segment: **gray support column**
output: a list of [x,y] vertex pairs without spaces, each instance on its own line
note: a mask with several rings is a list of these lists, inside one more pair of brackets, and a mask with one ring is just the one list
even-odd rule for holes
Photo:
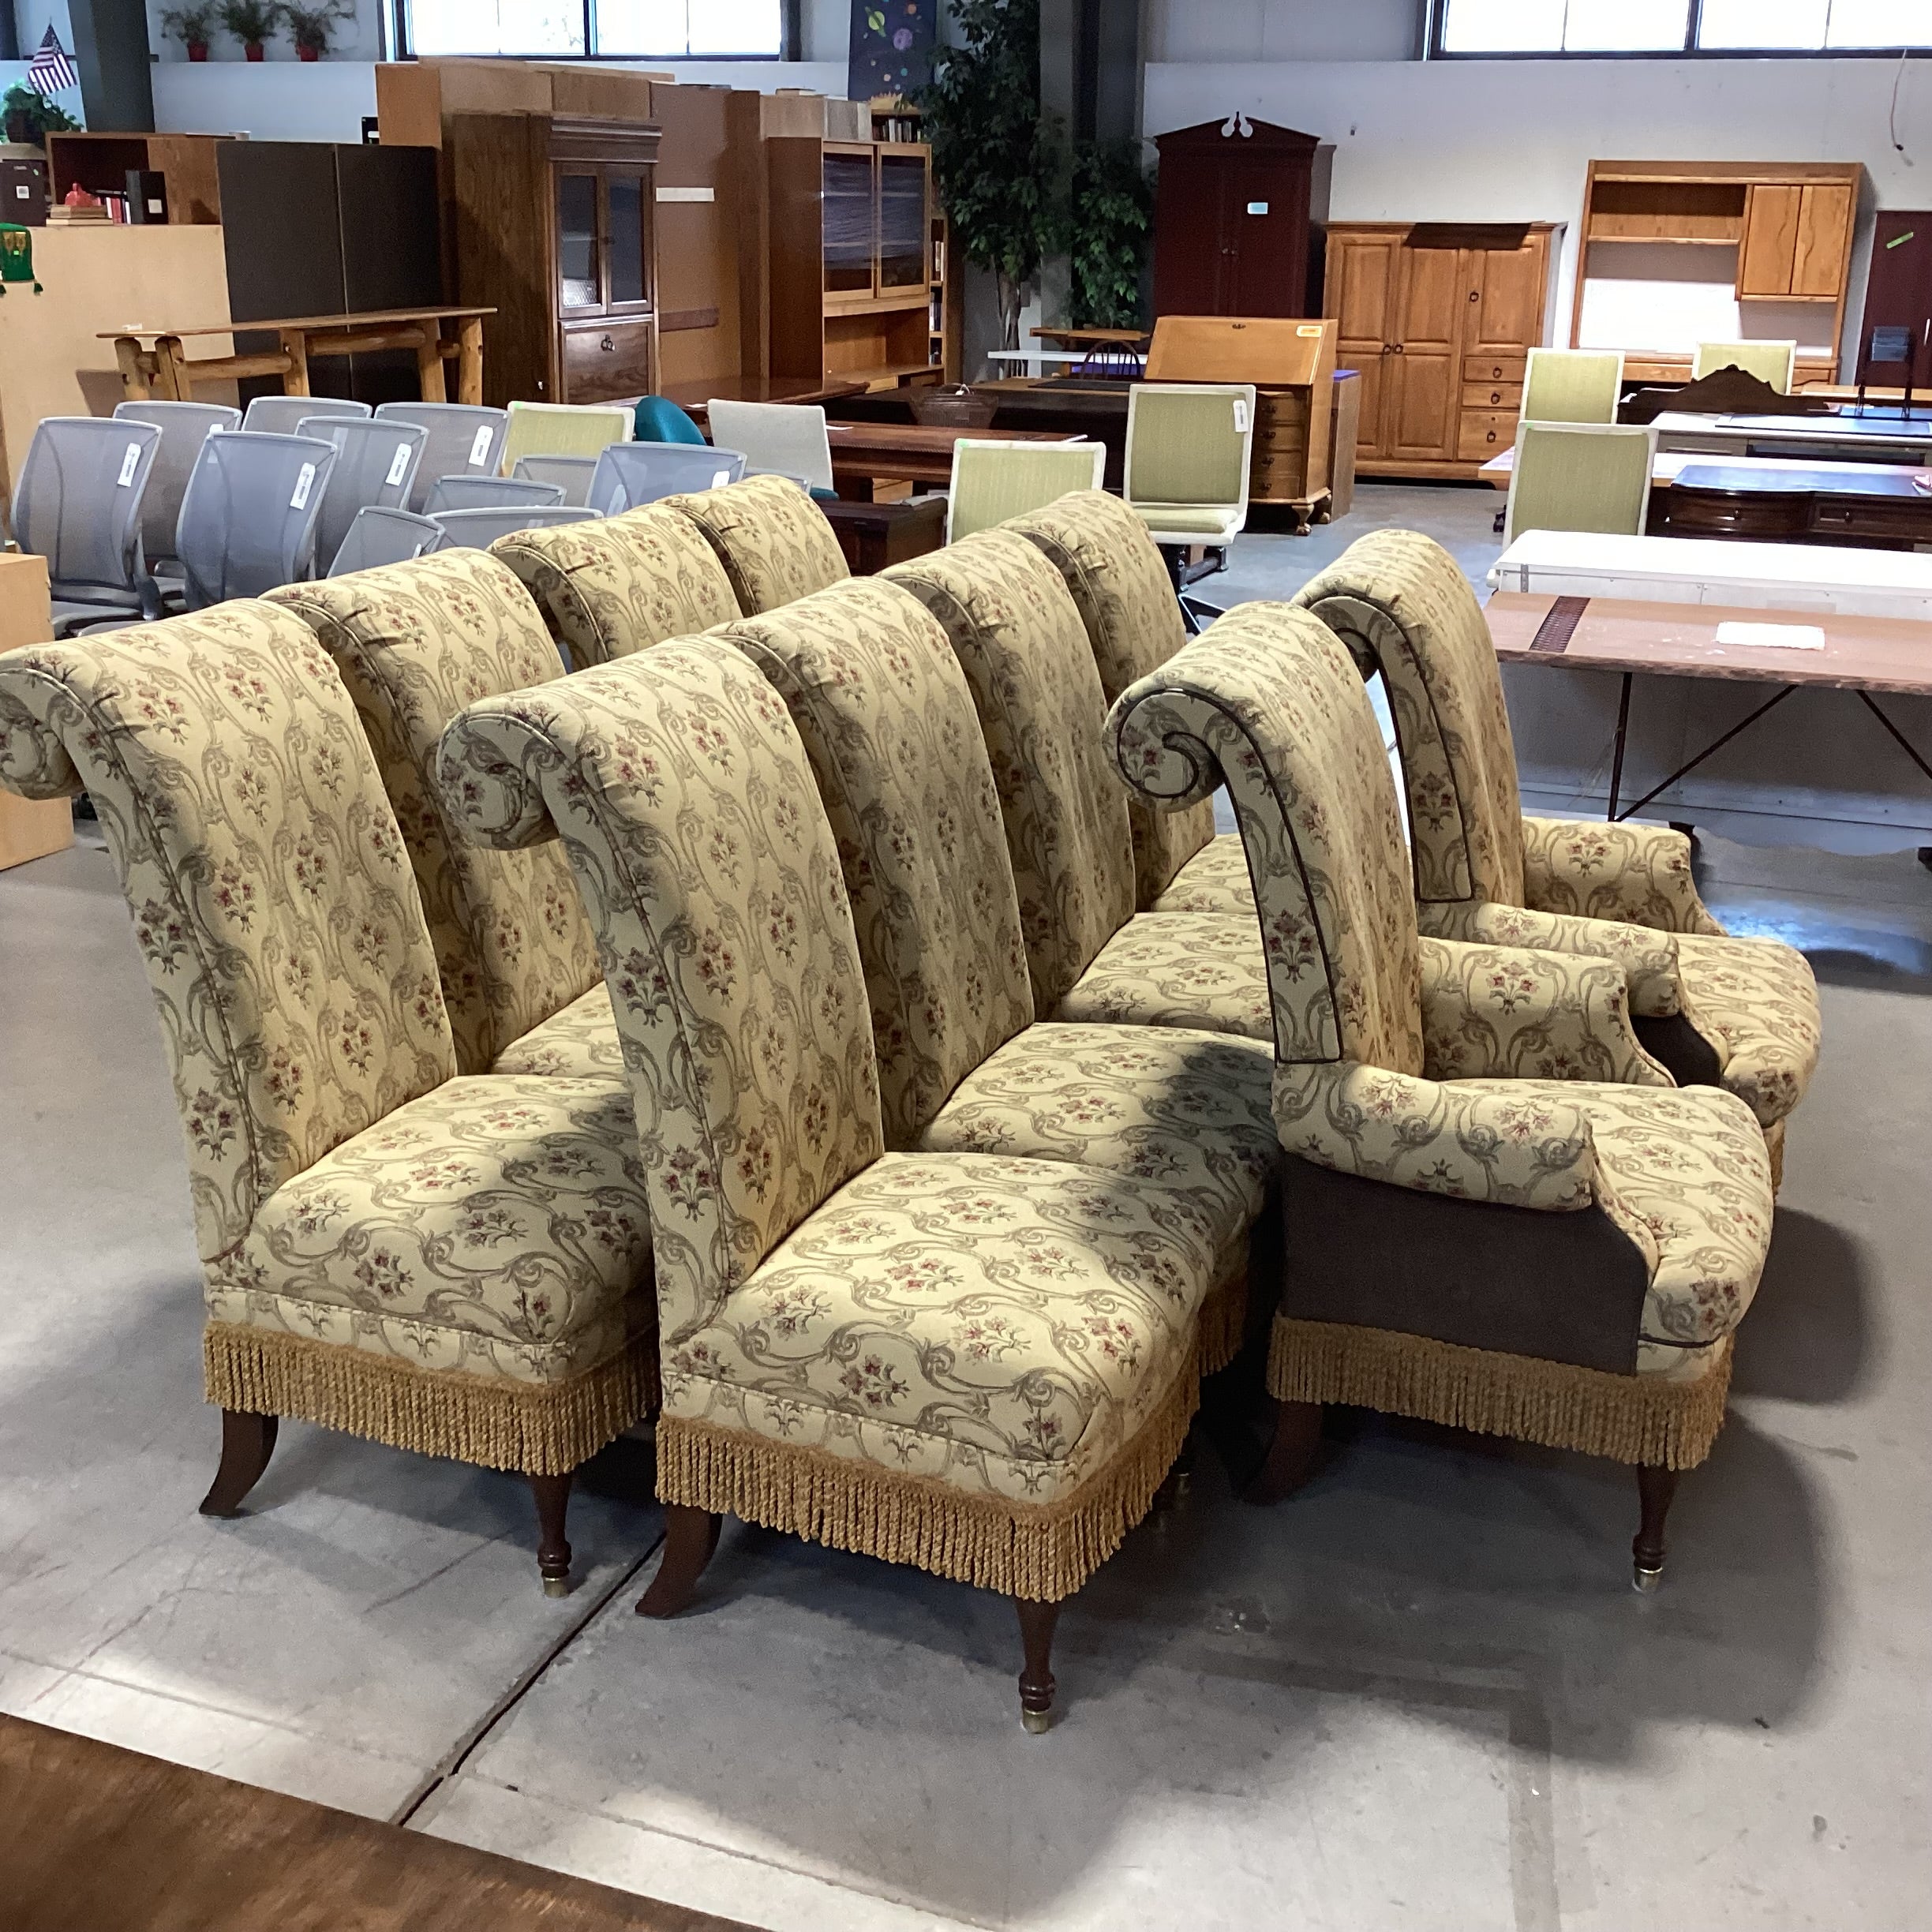
[[89,129],[96,132],[151,131],[155,128],[146,0],[69,0],[75,56],[80,71],[84,118]]

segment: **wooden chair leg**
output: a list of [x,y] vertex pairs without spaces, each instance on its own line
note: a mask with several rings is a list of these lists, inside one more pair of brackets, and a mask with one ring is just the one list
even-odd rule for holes
[[536,1504],[539,1531],[537,1558],[543,1590],[547,1596],[560,1597],[569,1594],[571,1551],[566,1533],[567,1505],[573,1479],[571,1472],[560,1475],[529,1475],[528,1479]]
[[1324,1410],[1321,1404],[1296,1402],[1278,1402],[1275,1430],[1263,1463],[1242,1492],[1245,1502],[1267,1505],[1283,1500],[1305,1483],[1312,1472],[1320,1440]]
[[1050,1727],[1057,1686],[1050,1666],[1050,1650],[1061,1604],[1048,1603],[1016,1597],[1014,1601],[1021,1632],[1024,1665],[1018,1680],[1023,1725],[1029,1733],[1044,1733]]
[[660,1619],[674,1616],[690,1604],[699,1578],[717,1546],[721,1526],[721,1516],[689,1506],[666,1504],[664,1552],[656,1576],[635,1608],[637,1615]]
[[1664,1526],[1679,1481],[1679,1471],[1657,1466],[1638,1466],[1636,1470],[1640,1503],[1640,1526],[1632,1544],[1634,1587],[1646,1593],[1655,1591],[1661,1584],[1666,1552]]
[[216,1518],[231,1518],[239,1514],[241,1503],[265,1471],[276,1443],[278,1417],[224,1410],[223,1414],[221,1459],[214,1481],[199,1507],[200,1514]]

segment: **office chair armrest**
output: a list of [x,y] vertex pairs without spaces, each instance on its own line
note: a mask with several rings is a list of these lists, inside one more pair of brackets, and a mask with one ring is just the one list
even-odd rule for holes
[[135,582],[141,620],[144,622],[160,621],[167,615],[163,591],[156,578],[152,574],[144,571],[137,576]]

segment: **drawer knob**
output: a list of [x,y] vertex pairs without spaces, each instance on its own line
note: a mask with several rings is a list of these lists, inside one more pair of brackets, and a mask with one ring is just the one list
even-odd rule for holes
[[606,335],[601,340],[600,347],[602,351],[607,353],[614,353],[616,346],[612,336]]

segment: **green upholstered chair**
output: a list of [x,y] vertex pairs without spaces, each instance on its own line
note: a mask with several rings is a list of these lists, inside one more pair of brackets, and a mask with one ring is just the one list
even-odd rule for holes
[[1080,442],[1061,444],[961,439],[954,446],[947,522],[948,541],[956,541],[1053,503],[1068,492],[1100,489],[1106,455],[1104,444]]
[[1529,351],[1520,416],[1522,420],[1555,422],[1609,424],[1614,422],[1622,386],[1624,359],[1623,352],[1532,347]]
[[608,444],[630,440],[632,432],[632,414],[623,406],[545,404],[518,401],[511,402],[501,466],[502,474],[512,475],[519,459],[528,455],[596,457]]
[[[1246,523],[1256,395],[1252,384],[1136,384],[1130,391],[1123,495],[1162,546],[1190,635],[1220,612],[1187,595],[1189,585],[1226,567],[1226,550]],[[1202,560],[1190,561],[1189,553],[1199,546],[1209,552]]]
[[1504,528],[1505,544],[1528,530],[1546,530],[1641,534],[1645,529],[1657,439],[1655,428],[1585,423],[1551,424],[1525,420],[1518,425]]
[[1692,380],[1699,380],[1726,366],[1735,367],[1764,381],[1781,395],[1789,395],[1794,380],[1796,341],[1754,339],[1736,342],[1705,342],[1696,344],[1692,367]]

